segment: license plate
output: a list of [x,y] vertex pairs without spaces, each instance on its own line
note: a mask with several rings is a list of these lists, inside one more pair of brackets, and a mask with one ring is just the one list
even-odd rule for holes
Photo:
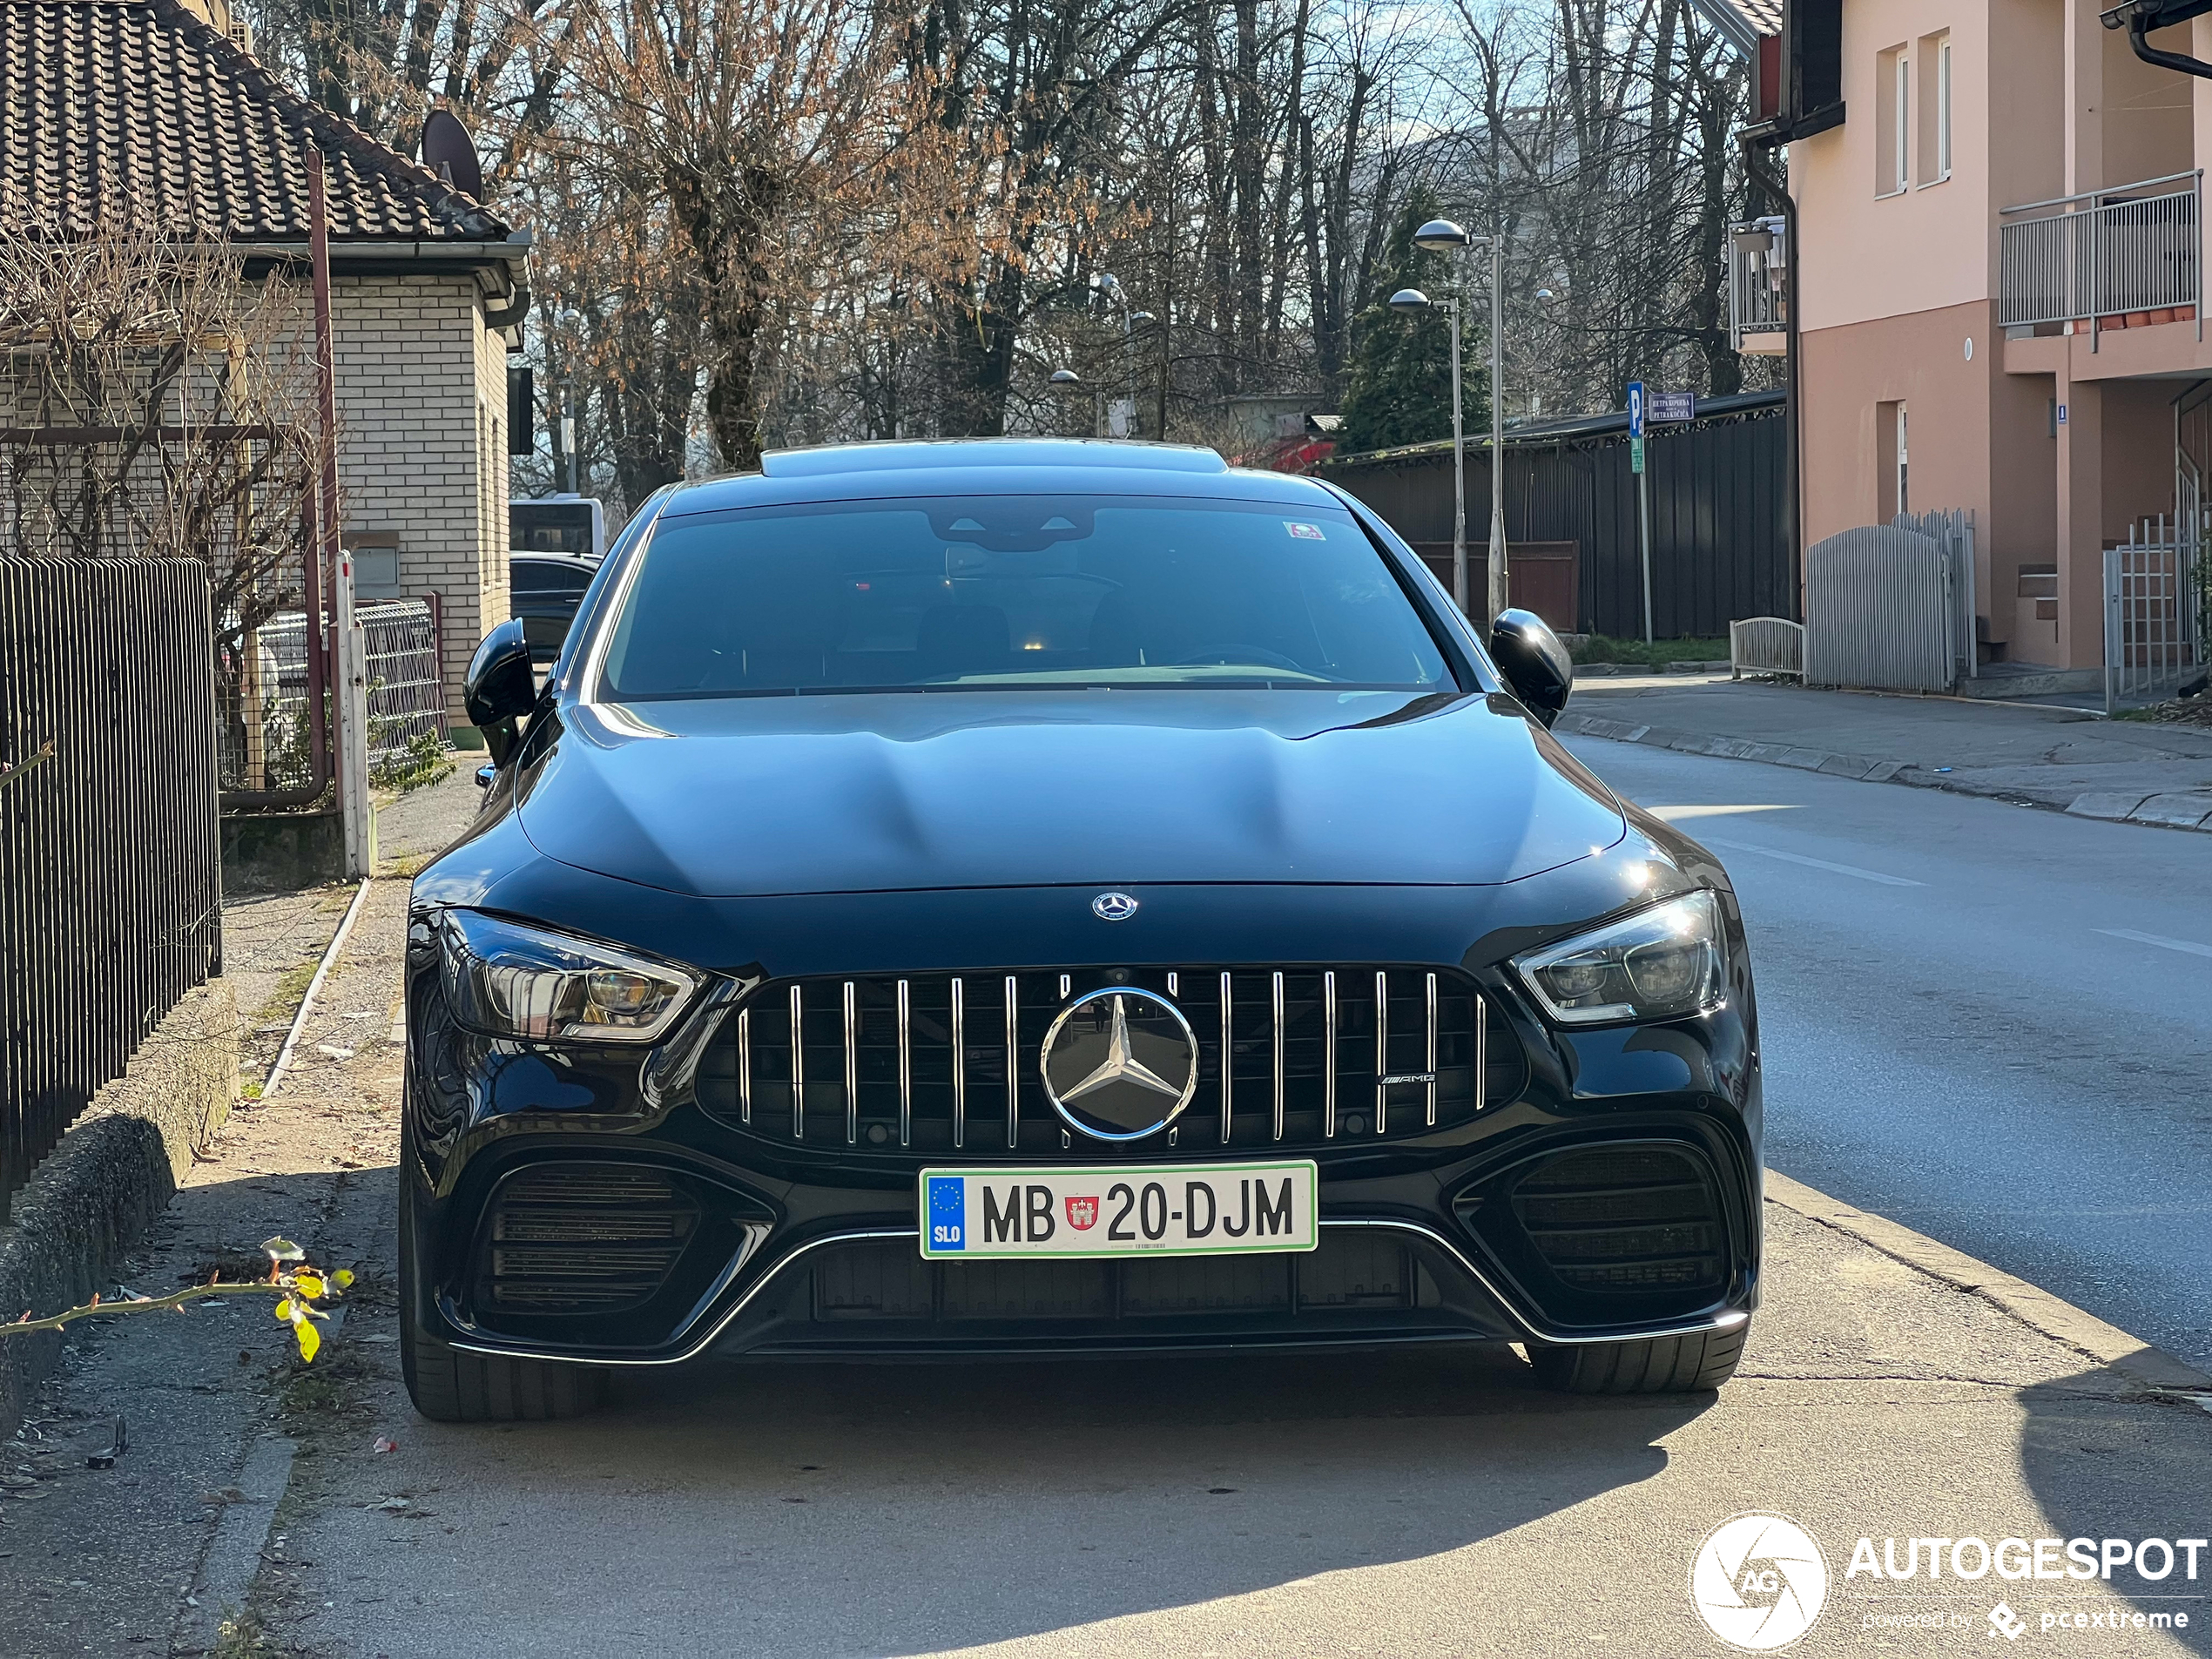
[[1033,1256],[1087,1258],[1312,1251],[1318,1244],[1317,1167],[1312,1160],[1114,1169],[926,1169],[921,1173],[921,1255],[933,1259]]

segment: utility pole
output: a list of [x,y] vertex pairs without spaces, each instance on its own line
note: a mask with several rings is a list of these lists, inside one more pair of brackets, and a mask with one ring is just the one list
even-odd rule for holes
[[1491,515],[1488,559],[1488,615],[1493,619],[1511,606],[1503,502],[1504,454],[1502,445],[1503,406],[1502,330],[1502,229],[1494,220],[1490,241],[1490,391],[1492,435],[1490,464]]

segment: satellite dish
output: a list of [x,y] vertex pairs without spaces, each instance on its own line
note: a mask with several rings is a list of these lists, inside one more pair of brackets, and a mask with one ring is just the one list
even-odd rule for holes
[[472,137],[462,121],[448,109],[441,108],[431,111],[425,122],[421,140],[421,158],[424,165],[456,190],[479,200],[482,196],[482,166]]

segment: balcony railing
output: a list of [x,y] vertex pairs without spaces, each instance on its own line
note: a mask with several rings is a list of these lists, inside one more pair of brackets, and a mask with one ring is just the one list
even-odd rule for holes
[[1737,352],[1774,353],[1784,349],[1787,325],[1786,261],[1788,255],[1782,217],[1773,216],[1736,226],[1732,233],[1729,291],[1732,345]]
[[2088,322],[2093,338],[2104,328],[2195,319],[2202,338],[2202,171],[2196,171],[2000,210],[2000,322],[2006,327]]

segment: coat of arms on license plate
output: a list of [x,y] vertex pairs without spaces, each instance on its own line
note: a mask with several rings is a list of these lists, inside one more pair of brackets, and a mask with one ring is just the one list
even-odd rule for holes
[[1094,1225],[1097,1217],[1098,1198],[1093,1197],[1069,1197],[1063,1200],[1069,1224],[1076,1231],[1086,1231]]

